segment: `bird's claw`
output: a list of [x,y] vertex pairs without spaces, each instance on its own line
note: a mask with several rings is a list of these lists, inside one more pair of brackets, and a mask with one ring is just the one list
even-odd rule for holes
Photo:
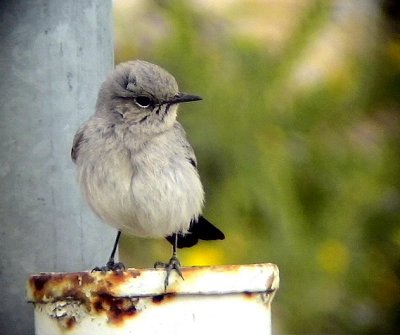
[[169,280],[170,274],[174,269],[183,280],[184,280],[184,278],[180,268],[181,268],[181,264],[179,260],[176,256],[172,256],[168,263],[166,263],[158,261],[154,264],[154,268],[164,268],[166,271],[166,277],[164,281],[164,289],[166,290],[169,284]]
[[103,273],[106,272],[111,271],[116,272],[123,271],[125,270],[125,266],[123,263],[119,262],[114,262],[113,260],[109,260],[106,265],[101,267],[96,267],[90,272],[94,272],[99,271]]

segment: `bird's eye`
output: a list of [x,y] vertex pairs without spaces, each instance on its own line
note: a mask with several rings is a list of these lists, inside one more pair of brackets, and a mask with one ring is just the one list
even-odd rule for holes
[[139,96],[134,99],[136,100],[134,100],[137,105],[142,108],[146,108],[150,106],[152,103],[152,99],[146,96]]

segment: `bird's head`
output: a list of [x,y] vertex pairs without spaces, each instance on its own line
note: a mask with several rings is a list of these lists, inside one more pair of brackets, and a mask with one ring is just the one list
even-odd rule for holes
[[109,118],[116,122],[125,123],[145,129],[155,131],[165,129],[173,125],[176,119],[177,107],[179,103],[201,100],[199,96],[179,92],[177,82],[173,76],[159,66],[144,61],[137,60],[119,64],[102,85],[99,93],[96,110],[96,113]]

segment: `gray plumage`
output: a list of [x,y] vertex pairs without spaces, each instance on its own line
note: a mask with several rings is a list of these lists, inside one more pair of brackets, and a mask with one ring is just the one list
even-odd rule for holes
[[[183,236],[189,231],[192,225],[199,221],[204,201],[204,194],[196,166],[196,158],[192,148],[187,140],[183,127],[176,120],[178,103],[199,100],[199,97],[180,93],[175,78],[160,67],[146,62],[137,60],[118,65],[100,88],[95,114],[81,126],[74,138],[71,156],[77,166],[79,183],[91,208],[102,220],[123,232],[142,237],[164,237],[177,233]],[[210,224],[219,233],[214,237],[214,232],[202,239],[222,239],[224,234]]]

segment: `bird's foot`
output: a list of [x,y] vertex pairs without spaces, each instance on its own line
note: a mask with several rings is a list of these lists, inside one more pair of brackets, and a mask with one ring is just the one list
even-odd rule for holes
[[111,271],[115,272],[124,271],[125,269],[125,267],[123,263],[119,262],[114,262],[114,260],[109,260],[105,266],[99,267],[95,267],[91,272],[99,271],[105,273],[103,272]]
[[158,261],[154,264],[154,268],[164,268],[166,271],[166,277],[164,281],[164,289],[166,290],[169,284],[169,278],[172,271],[174,269],[183,280],[184,278],[181,271],[181,266],[180,262],[176,256],[174,256],[176,255],[172,256],[168,263],[165,263]]

